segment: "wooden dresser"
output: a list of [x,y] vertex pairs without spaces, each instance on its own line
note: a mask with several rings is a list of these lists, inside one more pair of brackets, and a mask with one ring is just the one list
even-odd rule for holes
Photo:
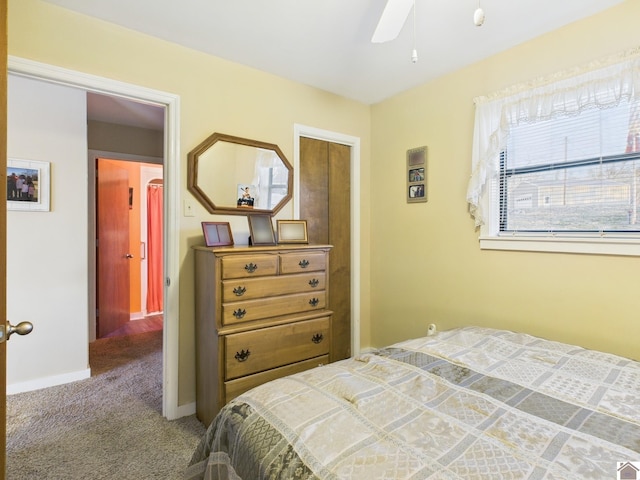
[[277,246],[227,247],[195,247],[196,389],[196,405],[197,417],[208,426],[222,406],[248,389],[274,379],[309,369],[329,362],[331,339],[331,311],[327,310],[329,293],[328,284],[329,245],[283,245]]

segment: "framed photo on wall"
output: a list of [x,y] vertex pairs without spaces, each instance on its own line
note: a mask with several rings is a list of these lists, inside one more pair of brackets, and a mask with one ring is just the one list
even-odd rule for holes
[[406,197],[407,203],[418,203],[427,201],[427,147],[424,146],[407,150],[406,163]]
[[50,163],[41,161],[13,159],[7,159],[7,210],[32,211],[50,211]]

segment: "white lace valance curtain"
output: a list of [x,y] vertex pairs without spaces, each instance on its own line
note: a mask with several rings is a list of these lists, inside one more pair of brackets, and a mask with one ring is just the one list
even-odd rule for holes
[[472,172],[467,191],[470,212],[475,218],[476,227],[485,223],[481,200],[489,182],[498,174],[500,152],[505,149],[509,127],[525,122],[533,122],[550,118],[555,116],[575,114],[586,108],[594,107],[605,108],[616,105],[622,100],[640,100],[640,47],[636,49],[568,71],[559,73],[546,78],[509,88],[491,95],[474,99],[476,108],[472,155]]

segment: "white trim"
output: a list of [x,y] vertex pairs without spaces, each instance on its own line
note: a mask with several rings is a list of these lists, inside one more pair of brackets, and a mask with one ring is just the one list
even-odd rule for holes
[[637,237],[631,238],[592,238],[548,237],[532,235],[528,236],[502,236],[498,237],[480,236],[480,248],[484,250],[501,250],[558,253],[590,254],[632,256],[640,256],[640,244]]
[[177,417],[175,418],[179,418],[196,414],[196,404],[197,403],[193,402],[191,403],[178,406],[177,413]]
[[[113,160],[143,163],[154,163],[159,161],[162,162],[163,158],[162,157],[146,156],[116,152],[91,149],[87,151],[92,155],[88,155],[90,160],[95,160],[95,158],[99,158]],[[160,169],[162,164],[163,163],[157,163]]]
[[364,355],[365,354],[370,354],[376,351],[377,351],[377,349],[373,347],[365,347],[365,348],[361,350],[360,354]]
[[479,237],[480,250],[523,251],[534,252],[630,256],[640,256],[640,238],[637,234],[619,235],[614,233],[605,235],[577,233],[550,234],[544,233],[515,233],[511,235],[507,233],[500,233],[498,227],[499,209],[495,184],[496,180],[492,180],[491,184],[481,199],[482,208],[487,214],[485,223],[480,226]]
[[300,195],[300,180],[299,176],[300,156],[300,138],[305,137],[351,146],[351,156],[350,160],[351,176],[350,194],[351,216],[351,337],[351,352],[352,356],[360,354],[360,290],[361,286],[360,275],[361,254],[360,241],[361,230],[360,225],[360,138],[294,123],[294,185],[293,189],[294,213],[294,219],[299,219],[300,213],[299,199]]
[[165,286],[164,298],[163,365],[163,415],[170,420],[178,418],[179,326],[179,222],[180,150],[179,136],[180,128],[180,96],[147,88],[12,56],[8,56],[8,70],[11,74],[79,88],[87,91],[125,98],[165,107],[164,163],[165,191],[164,215],[165,229],[164,250]]
[[90,378],[91,374],[90,369],[86,369],[80,371],[58,375],[44,377],[29,381],[14,383],[7,386],[7,395],[9,395],[37,390],[60,385]]

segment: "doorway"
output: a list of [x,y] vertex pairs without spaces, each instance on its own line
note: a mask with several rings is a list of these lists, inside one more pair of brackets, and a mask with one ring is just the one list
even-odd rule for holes
[[96,245],[91,246],[96,250],[96,304],[95,339],[159,329],[162,325],[163,310],[163,165],[130,161],[119,158],[98,158],[94,160],[96,167],[96,186],[95,205],[89,205],[96,210]]
[[178,404],[179,330],[179,237],[180,231],[178,214],[180,198],[179,193],[180,177],[179,118],[180,117],[179,96],[173,94],[62,68],[12,56],[8,60],[8,73],[36,80],[64,85],[88,92],[95,92],[164,107],[165,111],[164,152],[165,191],[164,210],[165,233],[163,274],[164,282],[164,312],[165,318],[163,332],[163,398],[162,415],[171,420],[193,413],[193,405],[188,405],[181,409]]

